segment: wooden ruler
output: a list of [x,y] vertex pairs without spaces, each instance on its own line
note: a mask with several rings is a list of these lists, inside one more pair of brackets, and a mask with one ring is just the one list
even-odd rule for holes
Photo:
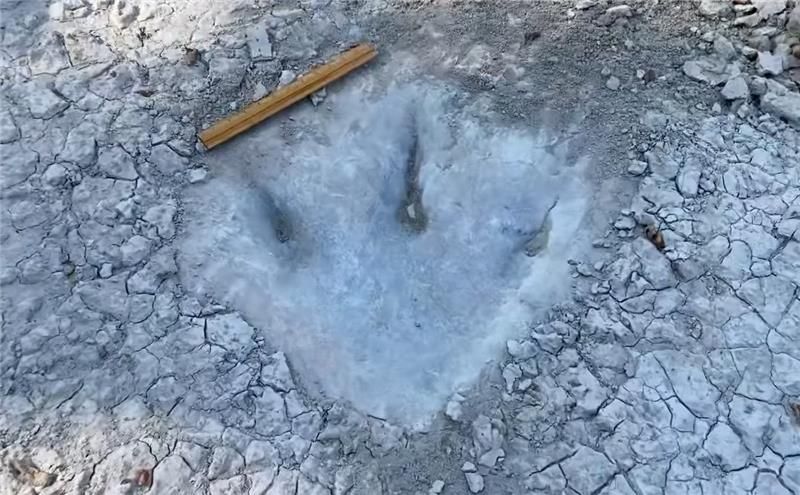
[[221,144],[275,114],[333,82],[376,57],[377,51],[373,45],[364,43],[352,48],[338,55],[323,65],[314,68],[289,84],[274,91],[270,94],[252,103],[236,113],[217,122],[207,129],[199,133],[199,137],[206,149],[210,149]]

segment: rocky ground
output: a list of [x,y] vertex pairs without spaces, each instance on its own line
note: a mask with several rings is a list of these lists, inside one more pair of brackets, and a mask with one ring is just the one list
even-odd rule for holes
[[[507,2],[264,1],[104,0],[25,1],[0,2],[0,180],[2,211],[0,374],[0,493],[420,494],[800,493],[800,7],[782,0]],[[361,413],[343,401],[308,391],[289,358],[234,308],[185,288],[176,252],[186,228],[185,191],[216,176],[196,138],[196,131],[352,43],[365,39],[376,43],[383,54],[375,66],[440,79],[485,102],[484,118],[518,127],[546,125],[569,135],[571,152],[593,159],[586,178],[596,185],[585,227],[594,247],[571,261],[572,295],[508,343],[473,386],[454,394],[425,429],[412,429]],[[288,119],[280,123],[288,139],[302,131]]]

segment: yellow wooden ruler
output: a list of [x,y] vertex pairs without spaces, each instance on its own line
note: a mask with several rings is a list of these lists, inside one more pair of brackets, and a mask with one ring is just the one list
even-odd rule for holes
[[270,94],[252,103],[236,113],[217,122],[207,129],[199,133],[199,137],[206,148],[210,149],[226,141],[315,92],[371,60],[378,54],[376,48],[370,44],[360,44],[338,55],[323,65],[314,68],[287,85],[279,88]]

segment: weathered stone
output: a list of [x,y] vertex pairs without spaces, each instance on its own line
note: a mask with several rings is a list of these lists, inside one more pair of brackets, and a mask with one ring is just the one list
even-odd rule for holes
[[273,50],[266,27],[262,25],[256,25],[246,31],[245,36],[250,53],[251,58],[255,61],[264,60],[268,60],[273,58]]
[[276,352],[270,356],[262,363],[260,379],[262,383],[275,389],[282,392],[287,392],[295,388],[294,382],[284,352]]
[[166,176],[171,176],[183,170],[187,164],[187,159],[179,155],[165,144],[159,144],[152,148],[148,161],[154,165],[159,171]]
[[168,201],[152,207],[147,210],[143,217],[145,221],[155,226],[159,237],[166,239],[172,238],[175,234],[174,217],[177,210],[175,203],[172,201]]
[[52,31],[42,36],[41,40],[29,53],[29,65],[31,69],[31,73],[35,75],[48,74],[56,74],[62,70],[70,67],[70,61],[65,48],[63,38],[60,33]]
[[574,397],[576,401],[576,411],[580,417],[591,417],[596,415],[599,408],[607,398],[607,393],[605,389],[595,377],[583,364],[575,368],[569,368],[557,378],[558,383]]
[[739,469],[745,466],[749,460],[749,455],[739,436],[725,423],[717,423],[711,430],[706,439],[703,446],[715,458],[715,462],[724,470],[731,471]]
[[135,167],[135,163],[133,159],[125,150],[118,146],[109,148],[105,148],[100,151],[98,158],[98,167],[108,178],[127,180],[134,180],[138,178],[138,174]]
[[52,90],[42,83],[36,81],[29,82],[24,85],[26,96],[25,100],[32,116],[38,119],[49,119],[69,108],[69,103],[58,96]]
[[615,474],[616,468],[612,462],[604,455],[596,451],[584,446],[580,446],[575,454],[561,463],[562,470],[567,479],[569,485],[579,493],[583,494],[594,493],[609,481]]
[[786,0],[751,0],[752,5],[754,5],[758,11],[759,15],[764,19],[782,12],[786,9]]
[[229,478],[241,472],[244,467],[244,459],[240,453],[229,447],[220,446],[214,448],[208,472],[208,477],[212,480],[220,478]]
[[641,262],[640,266],[641,274],[655,289],[663,289],[677,285],[677,281],[670,265],[670,263],[654,245],[645,239],[639,238],[633,242],[633,248],[634,252]]
[[767,52],[758,52],[758,67],[760,75],[775,76],[780,75],[783,71],[783,57],[780,55]]
[[794,241],[789,241],[784,247],[772,260],[772,266],[776,273],[782,277],[792,281],[796,285],[800,288],[800,242]]
[[23,182],[35,172],[39,156],[35,153],[22,147],[18,142],[0,145],[0,173],[0,187],[7,188]]
[[796,34],[800,34],[800,5],[796,5],[791,12],[789,16],[786,24],[786,28],[788,32]]
[[761,108],[765,111],[784,119],[795,126],[800,128],[800,94],[795,92],[791,92],[782,87],[775,85],[769,85],[767,91],[761,99]]
[[166,495],[176,495],[185,492],[186,488],[192,486],[191,479],[193,475],[192,470],[180,456],[176,455],[170,455],[157,464],[153,472],[153,482],[151,490],[155,493],[162,493]]
[[703,16],[710,17],[721,17],[732,13],[732,8],[730,2],[723,0],[701,0],[699,6],[699,11]]
[[471,493],[481,493],[484,489],[484,479],[480,474],[473,472],[464,473],[467,484],[469,489]]
[[676,184],[679,192],[685,197],[690,198],[697,196],[699,189],[699,184],[702,171],[699,167],[692,164],[687,164],[682,168],[677,177]]
[[728,100],[744,99],[748,97],[750,93],[750,91],[746,81],[742,76],[737,76],[727,81],[721,92],[722,96]]
[[143,236],[137,235],[124,242],[120,248],[123,263],[128,266],[137,264],[146,258],[150,252],[151,246],[151,241]]
[[744,283],[737,292],[739,296],[753,306],[760,315],[771,325],[777,325],[780,321],[785,311],[788,307],[793,297],[794,287],[790,281],[777,276],[770,276],[761,278],[751,279]]
[[0,144],[5,144],[13,142],[20,138],[20,132],[9,110],[4,108],[0,108]]
[[691,78],[698,81],[707,83],[713,86],[719,85],[734,77],[739,76],[741,72],[737,64],[730,64],[721,59],[706,57],[685,62],[682,68],[684,73]]
[[139,6],[134,4],[131,0],[115,0],[113,6],[109,12],[109,18],[112,24],[119,29],[124,29],[131,25],[138,18],[140,11]]
[[90,166],[96,161],[96,141],[95,137],[98,133],[96,127],[90,124],[80,124],[69,131],[62,151],[58,155],[58,159],[73,163],[83,168]]
[[719,390],[710,384],[703,373],[702,362],[694,356],[687,356],[675,351],[660,351],[654,355],[666,373],[672,388],[681,401],[697,416],[708,418],[716,417],[717,412],[716,403],[720,396]]

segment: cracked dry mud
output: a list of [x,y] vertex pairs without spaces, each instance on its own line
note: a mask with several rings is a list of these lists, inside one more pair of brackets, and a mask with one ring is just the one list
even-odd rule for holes
[[[0,494],[528,494],[800,494],[800,248],[800,8],[790,1],[485,2],[88,0],[0,0]],[[216,151],[203,152],[196,131],[357,41],[373,41],[382,53],[374,63]],[[646,239],[647,226],[662,232],[663,250]],[[401,208],[424,222],[404,226]]]

